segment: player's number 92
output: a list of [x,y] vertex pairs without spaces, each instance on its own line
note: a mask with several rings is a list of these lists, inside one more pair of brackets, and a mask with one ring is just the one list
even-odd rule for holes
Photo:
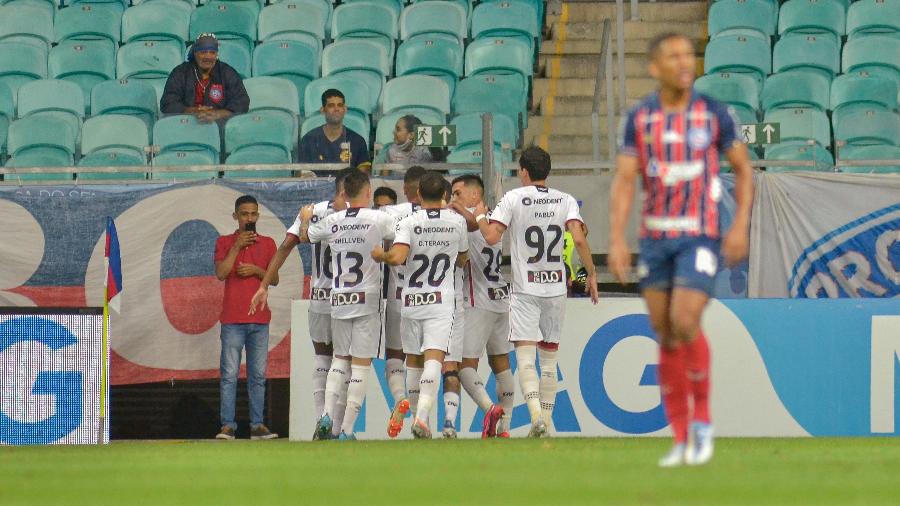
[[525,234],[525,242],[530,248],[534,248],[536,251],[535,255],[527,259],[527,263],[531,264],[541,262],[545,255],[548,262],[557,262],[561,260],[560,255],[554,255],[553,252],[557,247],[563,235],[562,228],[557,225],[549,225],[547,228],[547,235],[553,234],[548,246],[545,249],[545,233],[539,226],[531,226],[526,229]]

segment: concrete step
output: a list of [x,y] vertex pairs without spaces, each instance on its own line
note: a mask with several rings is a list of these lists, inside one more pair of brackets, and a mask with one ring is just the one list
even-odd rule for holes
[[[634,40],[638,39],[648,40],[660,34],[671,31],[675,28],[693,39],[698,40],[706,37],[706,20],[692,21],[679,22],[676,27],[670,22],[625,21],[624,26],[625,39]],[[602,33],[602,25],[595,22],[570,22],[566,27],[566,40],[600,40]],[[551,24],[551,39],[560,39],[560,23]],[[612,41],[616,40],[613,33]]]
[[[559,78],[594,78],[597,74],[600,63],[600,55],[564,55],[560,56],[540,55],[538,60],[539,64],[538,68],[541,75],[549,76],[550,66],[555,58],[559,58]],[[625,78],[640,77],[649,77],[646,57],[626,54],[625,59]],[[613,76],[618,76],[618,71],[617,59],[614,53],[612,65]]]
[[[564,54],[562,55],[599,55],[601,50],[601,40],[598,38],[594,40],[565,40],[558,49],[556,40],[546,40],[541,44],[540,55]],[[646,52],[650,39],[631,38],[625,38],[625,54],[642,58],[646,58]],[[705,38],[698,37],[693,39],[699,55],[702,55],[706,42]],[[616,40],[613,35],[611,42],[613,49],[613,58],[615,59]]]
[[[638,13],[641,20],[645,21],[668,22],[698,21],[706,18],[708,9],[707,2],[661,2],[651,3],[641,2],[638,8]],[[614,24],[616,19],[616,9],[615,2],[573,2],[568,4],[569,21],[588,22],[601,22],[608,17]],[[548,24],[559,20],[562,4],[550,3],[546,15]],[[631,20],[630,2],[626,2],[623,15],[625,20]]]
[[[594,97],[594,79],[580,78],[563,78],[556,81],[556,96],[563,97],[579,96],[584,97]],[[657,86],[656,81],[651,78],[640,78],[636,77],[627,79],[626,86],[626,98],[631,99],[640,98],[655,90]],[[534,80],[533,87],[532,107],[536,106],[548,93],[551,80],[546,78],[538,78]]]
[[[581,155],[581,159],[589,160],[593,152],[592,135],[551,135],[548,139],[548,150],[556,160],[556,154]],[[601,158],[608,158],[608,148],[606,147],[607,141],[605,136],[601,135],[600,142],[600,146]]]
[[[589,115],[593,109],[593,96],[588,97],[578,96],[562,96],[554,98],[553,111],[555,115],[575,116],[582,115]],[[547,97],[541,97],[540,103],[537,106],[537,112],[544,114],[548,112]],[[639,102],[639,98],[626,99],[626,109],[627,109]],[[600,104],[601,115],[606,112],[606,101],[602,98]]]
[[[553,135],[574,135],[578,136],[583,135],[592,136],[592,127],[591,116],[557,116],[550,117],[540,116],[535,116],[529,120],[529,125],[525,133],[526,138],[540,136],[544,131],[545,125],[549,123],[549,132]],[[606,116],[601,114],[599,128],[601,135],[605,135],[608,130]],[[614,121],[614,125],[618,125],[618,121]]]

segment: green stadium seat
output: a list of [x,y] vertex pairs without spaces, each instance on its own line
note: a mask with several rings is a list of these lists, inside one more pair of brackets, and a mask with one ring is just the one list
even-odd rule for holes
[[519,39],[503,38],[483,38],[471,42],[466,49],[465,56],[465,70],[466,76],[475,76],[481,74],[516,74],[521,76],[526,83],[533,74],[533,56],[529,47]]
[[900,0],[858,0],[851,4],[847,12],[846,33],[851,38],[861,35],[872,34],[900,34]]
[[469,112],[491,112],[495,114],[504,114],[511,118],[518,128],[527,127],[525,104],[522,98],[521,90],[515,89],[518,84],[515,80],[506,79],[510,76],[482,75],[461,80],[458,85],[452,101],[452,109],[455,114],[461,114]]
[[11,122],[15,117],[15,107],[12,93],[9,88],[4,84],[0,83],[0,160],[5,156],[7,145],[7,135],[9,126]]
[[191,15],[189,36],[191,40],[195,40],[203,33],[214,33],[220,41],[229,39],[242,41],[250,52],[253,51],[257,34],[257,14],[231,2],[210,4],[200,7],[193,11]]
[[748,124],[756,124],[759,120],[759,112],[755,110],[751,110],[741,106],[735,105],[730,105],[732,111],[737,119],[739,124],[743,125]]
[[231,8],[241,8],[250,12],[253,14],[254,18],[258,17],[261,10],[265,5],[265,0],[211,0],[207,1],[201,0],[201,5],[225,5]]
[[[33,116],[16,120],[10,126],[8,136],[8,150],[11,157],[7,162],[5,166],[9,168],[34,167],[57,167],[72,166],[74,161],[75,145],[75,137],[69,125],[59,118],[48,116]],[[6,175],[7,180],[18,178],[24,180],[72,180],[71,174],[60,174],[17,174],[13,176]]]
[[93,115],[112,114],[132,115],[141,119],[151,131],[159,112],[159,102],[155,91],[152,86],[139,80],[119,79],[121,80],[111,80],[95,85],[91,93],[91,106]]
[[9,4],[0,6],[0,41],[21,42],[38,45],[48,51],[54,38],[53,27],[53,19],[54,13],[39,5],[25,3],[21,4]]
[[55,117],[68,124],[77,143],[80,136],[81,125],[84,117],[85,107],[83,92],[79,85],[69,81],[54,79],[42,79],[23,84],[18,91],[17,114],[19,118],[23,118],[34,115]]
[[299,119],[301,115],[301,102],[295,86],[290,80],[282,78],[269,76],[261,76],[244,80],[244,85],[250,99],[250,113],[280,114],[290,119],[293,126],[292,134],[295,140],[299,132]]
[[183,49],[189,36],[189,27],[191,19],[191,10],[186,2],[158,1],[152,1],[126,9],[121,18],[121,28],[122,42],[127,43],[135,41],[167,41],[173,43],[179,49]]
[[436,33],[453,37],[461,46],[467,37],[468,31],[467,13],[465,7],[458,3],[447,1],[413,3],[405,8],[400,17],[400,37],[404,42],[414,37],[423,36],[429,39],[434,39]]
[[234,68],[242,79],[246,79],[251,76],[252,58],[250,53],[243,42],[234,40],[221,40],[219,43],[219,50],[218,59]]
[[300,97],[304,96],[304,92],[308,84],[319,76],[320,64],[320,53],[317,48],[302,42],[285,40],[273,41],[264,42],[256,47],[253,54],[252,73],[254,77],[265,76],[282,77],[293,82]]
[[[110,114],[93,117],[85,121],[82,132],[82,157],[78,164],[79,167],[128,166],[147,166],[147,157],[144,150],[150,144],[149,131],[146,124],[136,116]],[[143,179],[146,175],[142,172],[81,172],[76,175],[76,179],[83,180],[126,179]]]
[[357,79],[363,82],[369,87],[371,103],[378,104],[386,77],[390,74],[391,64],[384,46],[372,41],[364,39],[346,39],[329,44],[322,52],[322,76],[340,75]]
[[118,46],[120,39],[120,27],[121,15],[114,9],[104,8],[103,5],[83,4],[59,10],[56,16],[54,26],[55,42],[61,42],[69,39],[82,40],[108,40]]
[[124,10],[128,7],[128,0],[66,0],[66,3],[71,7],[79,7],[86,4],[94,6],[101,6],[104,8],[113,9],[121,15]]
[[780,7],[778,33],[783,36],[788,33],[811,34],[820,34],[829,33],[839,38],[844,35],[846,20],[846,7],[840,0],[789,0]]
[[[152,166],[214,165],[219,163],[220,138],[218,126],[214,123],[201,123],[192,115],[175,115],[162,118],[154,124],[153,135],[153,144],[159,148],[159,153],[152,159]],[[203,179],[216,177],[217,171],[202,171],[198,172],[151,172],[151,179]]]
[[842,141],[848,145],[859,145],[884,144],[900,146],[900,116],[896,112],[879,109],[858,109],[842,117],[835,127],[835,141]]
[[[383,115],[379,120],[376,127],[375,142],[379,146],[383,147],[393,142],[393,133],[396,123],[400,118],[409,113],[406,111],[399,111]],[[441,115],[433,111],[424,110],[415,115],[420,119],[424,125],[440,125],[445,123]]]
[[[370,146],[370,138],[371,124],[368,116],[363,117],[356,114],[349,113],[345,115],[343,122],[344,126],[358,134],[365,140],[367,146]],[[302,124],[300,134],[301,139],[310,131],[325,124],[325,117],[321,114],[314,114],[305,119]]]
[[810,35],[795,33],[783,37],[775,44],[773,52],[773,68],[776,73],[795,69],[821,73],[830,80],[840,72],[840,41],[831,34]]
[[344,95],[348,113],[354,112],[361,117],[374,113],[378,104],[372,102],[369,88],[362,82],[346,76],[337,75],[320,78],[313,81],[306,88],[303,101],[304,105],[303,109],[306,116],[310,116],[320,113],[321,105],[321,96],[327,89],[337,89]]
[[[466,163],[481,164],[483,154],[481,146],[470,146],[466,147],[454,147],[447,157],[447,163]],[[495,147],[493,154],[494,165],[497,170],[501,170],[503,161],[509,161],[507,156],[500,149]],[[481,174],[482,169],[450,169],[447,175],[454,176],[469,174]]]
[[715,73],[702,76],[695,81],[694,87],[697,91],[707,95],[718,101],[726,103],[738,109],[750,111],[755,115],[760,106],[760,94],[757,82],[750,75],[739,73]]
[[[277,5],[283,3],[293,3],[298,5],[298,9],[305,11],[313,10],[326,12],[324,27],[326,36],[330,36],[331,22],[331,18],[334,8],[334,2],[330,0],[270,0],[269,5]],[[313,14],[314,17],[320,17],[319,14]]]
[[[468,20],[470,20],[473,8],[473,0],[435,0],[443,2],[448,1],[459,5],[464,8],[467,18],[467,32],[468,30]],[[436,1],[434,0],[413,0],[408,3],[412,4],[425,3],[431,1]]]
[[[869,145],[865,146],[847,146],[839,151],[840,160],[895,160],[900,159],[900,147],[888,145]],[[853,173],[893,173],[900,174],[900,165],[872,165],[868,166],[848,166],[840,167],[840,172]]]
[[[832,155],[823,146],[816,144],[811,145],[802,141],[786,142],[765,148],[765,160],[771,163],[765,167],[767,172],[810,171],[832,171],[834,163]],[[778,166],[776,161],[807,161],[813,159],[816,163],[811,167]]]
[[[456,41],[441,36],[431,37],[420,35],[405,41],[398,47],[396,57],[396,76],[422,74],[441,78],[448,86],[452,95],[463,72],[463,46]],[[439,2],[426,2],[414,5],[435,5]]]
[[780,108],[812,107],[824,112],[829,109],[830,80],[821,74],[795,70],[774,74],[766,80],[761,97],[763,110],[767,111]]
[[399,19],[404,6],[407,2],[404,0],[342,0],[341,4],[349,4],[361,2],[375,3],[389,8],[394,16],[395,19]]
[[900,38],[893,37],[888,35],[870,35],[863,37],[855,37],[848,40],[843,49],[842,68],[845,73],[865,71],[873,75],[879,75],[889,78],[900,85],[900,60],[897,56],[900,52]]
[[265,7],[260,14],[258,22],[258,37],[262,41],[293,40],[303,42],[312,47],[316,47],[321,50],[322,42],[326,37],[325,27],[330,23],[331,10],[320,0],[292,0]]
[[165,83],[172,69],[184,61],[184,52],[170,44],[160,43],[152,41],[136,41],[124,45],[117,51],[117,79],[128,79],[141,80],[151,85],[156,91],[157,97],[161,98]]
[[533,55],[535,48],[535,42],[541,35],[534,7],[528,3],[522,2],[487,2],[477,6],[472,13],[471,28],[471,37],[476,40],[488,37],[498,37],[519,39],[526,43]]
[[[291,153],[295,145],[293,134],[293,123],[283,115],[261,112],[244,114],[230,118],[225,126],[225,150],[228,155],[225,164],[291,164]],[[288,177],[292,174],[290,170],[255,171],[247,170],[225,171],[226,177]]]
[[394,78],[388,81],[385,86],[382,97],[382,113],[389,113],[403,109],[410,111],[414,114],[422,110],[429,110],[445,116],[450,114],[450,91],[446,84],[440,79],[432,76],[422,75],[411,75]]
[[83,92],[86,113],[91,114],[91,92],[94,86],[102,82],[115,78],[116,73],[115,46],[106,40],[77,40],[67,39],[51,49],[49,56],[49,77],[73,82],[80,86]]
[[770,46],[768,41],[757,37],[749,37],[738,35],[720,36],[710,40],[705,49],[704,66],[704,74],[719,72],[744,73],[752,75],[761,88],[766,76],[771,72],[772,64],[772,58]]
[[534,10],[536,18],[536,22],[539,27],[544,25],[544,18],[545,0],[482,0],[481,3],[494,3],[498,2],[511,3],[524,3],[530,5]]
[[765,112],[765,123],[779,123],[781,142],[814,140],[823,147],[829,147],[831,143],[831,132],[830,123],[824,111],[811,108],[796,108],[792,109],[776,109]]
[[184,3],[190,10],[194,10],[198,5],[197,1],[191,0],[131,0],[131,5],[135,6],[153,2],[174,3]]
[[713,3],[710,7],[708,17],[708,30],[709,36],[714,38],[723,35],[733,35],[756,36],[767,39],[773,35],[776,29],[777,11],[769,0],[721,0]]
[[394,41],[398,36],[399,31],[398,22],[399,15],[383,4],[366,1],[359,1],[341,5],[336,8],[332,17],[332,37],[337,41],[355,38],[360,38],[376,42],[384,47],[387,52],[389,61],[393,62],[394,48]]
[[43,79],[48,77],[47,50],[34,45],[20,42],[0,42],[0,83],[6,84],[10,89],[13,95],[13,100],[16,101],[17,91],[22,84],[38,79]]
[[855,72],[853,73],[840,75],[832,82],[830,100],[832,109],[836,113],[847,106],[854,105],[861,105],[871,108],[881,108],[887,110],[895,110],[898,106],[898,85],[893,81],[883,77],[873,76],[866,73]]
[[[474,145],[481,146],[483,125],[482,113],[467,113],[454,117],[450,124],[457,126],[457,141],[456,148],[468,147]],[[512,150],[517,146],[517,129],[511,118],[505,115],[492,115],[493,143],[504,152],[511,161]]]

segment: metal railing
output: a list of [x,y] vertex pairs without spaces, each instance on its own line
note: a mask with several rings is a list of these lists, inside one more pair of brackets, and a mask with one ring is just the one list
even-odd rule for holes
[[612,60],[611,31],[611,22],[608,18],[603,20],[601,39],[600,61],[595,79],[594,96],[591,118],[592,126],[593,161],[597,162],[601,160],[600,117],[600,100],[601,94],[605,88],[607,125],[608,159],[615,159],[615,115],[613,91]]

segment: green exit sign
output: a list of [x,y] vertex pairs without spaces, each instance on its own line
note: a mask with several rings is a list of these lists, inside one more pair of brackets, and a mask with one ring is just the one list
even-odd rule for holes
[[760,144],[764,145],[780,143],[780,123],[760,123],[758,124],[745,124],[740,126],[742,139],[747,144]]
[[416,146],[439,147],[444,147],[455,146],[457,142],[457,131],[455,125],[418,125],[416,132]]

